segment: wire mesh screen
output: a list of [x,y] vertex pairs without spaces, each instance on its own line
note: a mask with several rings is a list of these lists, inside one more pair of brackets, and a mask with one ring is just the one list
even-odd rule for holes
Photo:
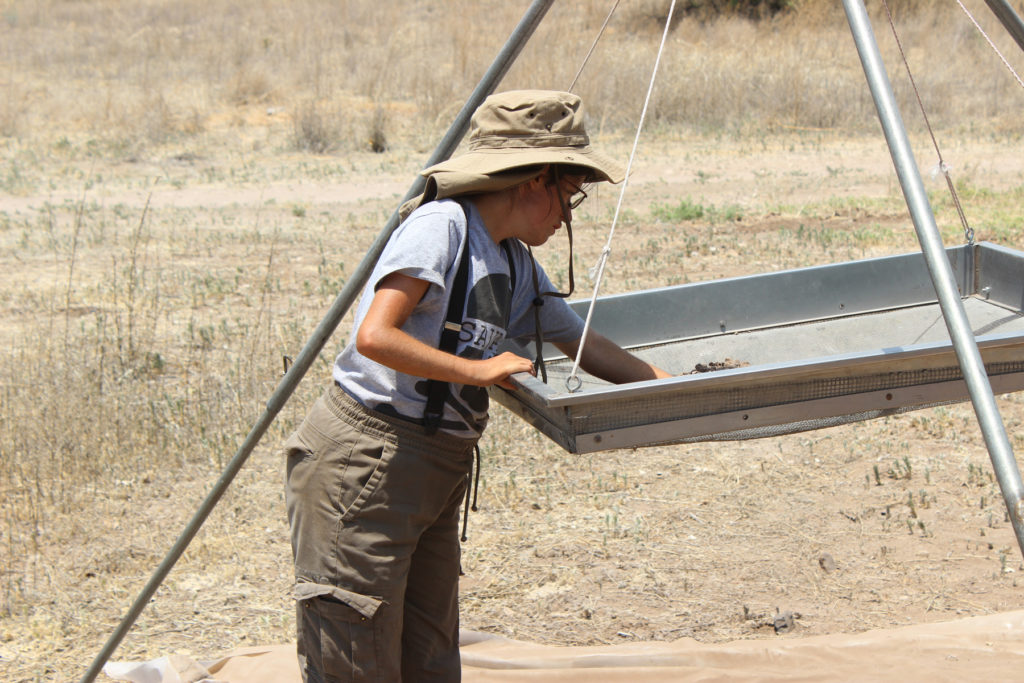
[[[887,372],[867,375],[741,385],[725,388],[714,388],[698,391],[660,393],[589,404],[585,410],[572,415],[571,423],[574,434],[587,433],[702,416],[872,392],[952,381],[963,378],[958,366],[905,371]],[[1024,371],[1024,361],[992,363],[987,368],[990,375]],[[860,419],[870,419],[869,414]]]
[[732,441],[765,438],[832,427],[879,418],[884,416],[902,413],[954,403],[959,401],[941,401],[932,403],[888,409],[878,409],[831,417],[792,421],[782,424],[768,425],[750,428],[669,439],[659,442],[652,441],[644,445],[653,446],[680,443],[693,443],[711,441]]

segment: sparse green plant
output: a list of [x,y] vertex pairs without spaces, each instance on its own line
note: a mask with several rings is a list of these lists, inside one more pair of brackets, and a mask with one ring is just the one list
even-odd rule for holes
[[969,463],[968,470],[967,485],[981,487],[991,485],[994,480],[992,472],[985,468]]
[[892,464],[887,471],[887,475],[889,478],[899,480],[904,479],[909,480],[912,475],[912,469],[908,460],[905,456],[902,460],[894,460]]
[[672,223],[695,220],[704,217],[706,210],[704,206],[698,203],[693,202],[691,198],[683,198],[676,205],[653,204],[651,207],[652,216],[657,220]]
[[744,210],[738,205],[733,204],[724,207],[709,209],[709,215],[713,222],[733,222],[743,219]]

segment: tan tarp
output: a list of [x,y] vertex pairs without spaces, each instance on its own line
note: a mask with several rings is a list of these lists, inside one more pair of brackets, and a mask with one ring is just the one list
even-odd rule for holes
[[[627,643],[607,646],[569,647],[544,646],[469,632],[462,633],[463,680],[467,683],[501,682],[638,683],[705,681],[929,681],[986,681],[992,683],[1024,680],[1024,610],[949,622],[872,631],[859,634],[806,637],[795,635],[710,645],[687,639],[670,642]],[[125,668],[149,666],[150,675],[122,673],[116,679],[148,683],[172,683],[211,680],[233,683],[292,683],[299,680],[293,645],[239,649],[213,662],[198,663],[176,656]]]

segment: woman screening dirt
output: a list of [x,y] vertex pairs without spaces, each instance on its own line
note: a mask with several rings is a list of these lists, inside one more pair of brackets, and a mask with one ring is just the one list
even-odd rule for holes
[[[588,183],[623,180],[622,167],[590,149],[578,96],[550,91],[515,91],[492,96],[473,114],[468,153],[425,170],[427,190],[389,241],[368,282],[356,314],[354,339],[334,361],[333,382],[286,444],[288,507],[296,575],[298,654],[305,681],[457,681],[461,677],[458,643],[459,507],[466,493],[473,449],[487,423],[488,385],[506,386],[511,374],[534,371],[530,360],[496,349],[505,338],[535,338],[534,299],[554,289],[525,247],[543,245],[563,224],[568,225]],[[580,366],[590,373],[615,383],[669,376],[591,331]],[[537,310],[544,339],[575,356],[584,323],[561,298],[547,297]],[[444,350],[446,325],[455,346]]]

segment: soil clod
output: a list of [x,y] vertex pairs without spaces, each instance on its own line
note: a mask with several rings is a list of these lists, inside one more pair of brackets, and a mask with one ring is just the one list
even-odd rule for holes
[[694,369],[688,374],[696,374],[737,368],[749,366],[749,362],[735,360],[730,358],[727,358],[721,361],[710,361],[706,363],[699,363],[695,364]]

